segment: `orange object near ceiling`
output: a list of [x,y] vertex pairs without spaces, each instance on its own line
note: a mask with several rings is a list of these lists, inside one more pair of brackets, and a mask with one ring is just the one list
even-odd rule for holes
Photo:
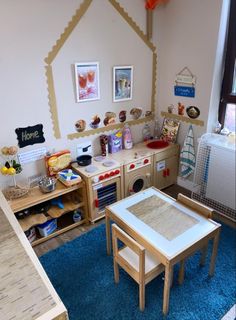
[[168,0],[146,0],[146,4],[145,5],[146,9],[153,10],[154,10],[156,6],[158,6],[162,4],[166,4],[164,3],[168,2]]

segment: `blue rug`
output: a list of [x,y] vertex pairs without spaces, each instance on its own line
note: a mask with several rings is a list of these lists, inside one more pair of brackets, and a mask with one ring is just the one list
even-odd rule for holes
[[170,308],[168,316],[162,317],[163,280],[161,275],[146,286],[146,307],[143,313],[138,310],[138,286],[126,273],[121,270],[120,275],[120,284],[114,285],[113,274],[113,264],[112,257],[106,255],[105,224],[100,226],[68,243],[42,256],[40,260],[52,283],[68,310],[70,320],[94,319],[101,320],[109,319],[130,320],[136,319],[149,320],[155,319],[182,320],[215,320],[220,319],[235,304],[236,290],[235,278],[236,274],[236,255],[235,251],[236,235],[234,230],[224,225],[221,234],[214,278],[208,278],[209,259],[211,246],[209,246],[207,264],[203,267],[199,267],[199,252],[186,261],[186,267],[185,280],[182,286],[177,285],[178,265],[174,268],[174,281],[170,297]]

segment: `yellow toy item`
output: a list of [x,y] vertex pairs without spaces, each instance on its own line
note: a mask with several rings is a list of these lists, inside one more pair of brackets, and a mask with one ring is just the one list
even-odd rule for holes
[[8,170],[7,168],[7,174],[12,175],[16,174],[16,170],[12,167],[11,166]]

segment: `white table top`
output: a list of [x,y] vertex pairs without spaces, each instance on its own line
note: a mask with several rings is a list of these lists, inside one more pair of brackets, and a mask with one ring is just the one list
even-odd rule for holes
[[[170,259],[174,257],[184,250],[191,246],[194,243],[218,228],[218,225],[212,221],[204,217],[189,209],[180,203],[158,191],[158,190],[152,187],[122,200],[110,206],[109,209],[116,217],[120,218],[123,222],[151,244],[155,248],[166,257]],[[183,215],[186,215],[195,221],[194,225],[173,239],[169,240],[138,218],[128,210],[128,208],[152,196],[156,196],[161,199],[170,204]],[[154,212],[158,214],[158,208],[156,208]]]

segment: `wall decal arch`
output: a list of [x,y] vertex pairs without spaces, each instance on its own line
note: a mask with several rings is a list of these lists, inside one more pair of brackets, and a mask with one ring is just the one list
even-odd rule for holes
[[[86,18],[91,6],[95,0],[84,0],[75,14],[69,22],[66,28],[50,51],[45,59],[46,67],[46,75],[48,91],[48,97],[52,121],[54,136],[58,139],[65,135],[70,139],[78,138],[120,128],[124,125],[121,123],[117,123],[95,129],[86,130],[82,132],[62,133],[62,124],[60,118],[60,110],[59,106],[61,90],[57,89],[59,81],[58,78],[58,71],[55,72],[55,65],[57,60],[65,49],[67,41],[70,42],[73,34],[80,22],[86,20],[81,18]],[[150,91],[150,102],[148,102],[145,111],[150,111],[148,116],[140,118],[135,120],[131,119],[127,119],[130,125],[139,124],[152,120],[154,116],[155,108],[156,80],[156,67],[157,59],[156,48],[143,32],[128,14],[120,5],[117,0],[103,0],[103,3],[110,3],[112,7],[119,15],[126,24],[128,28],[132,30],[133,37],[136,42],[140,41],[150,52],[151,61],[147,62],[151,64],[150,69],[150,80],[148,84],[148,87]],[[111,108],[112,102],[108,98],[105,102],[108,106],[107,108]],[[86,108],[88,109],[93,107],[87,101]],[[144,85],[144,91],[147,91]],[[109,109],[106,111],[114,111]]]

